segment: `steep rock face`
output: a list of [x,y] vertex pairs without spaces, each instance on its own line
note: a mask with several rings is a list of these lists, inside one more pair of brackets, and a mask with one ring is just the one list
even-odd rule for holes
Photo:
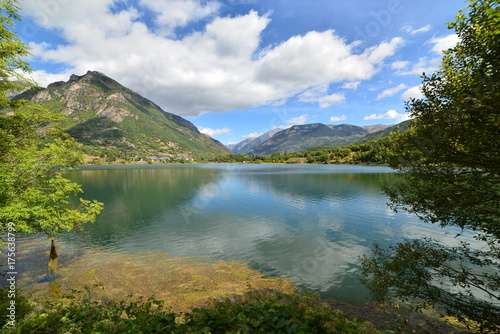
[[314,124],[296,125],[277,133],[269,139],[252,149],[249,153],[254,154],[262,154],[266,155],[275,152],[294,152],[317,146],[340,146],[348,144],[355,140],[363,137],[368,134],[368,130],[362,128],[357,126],[346,124],[338,125],[330,127],[319,122]]
[[112,149],[125,154],[168,155],[210,153],[228,153],[227,149],[218,142],[200,132],[192,123],[177,115],[163,111],[159,106],[135,92],[123,86],[114,80],[99,72],[88,71],[84,76],[72,75],[67,82],[58,82],[51,84],[46,88],[23,93],[16,98],[27,99],[69,116],[64,126],[68,133],[87,146],[90,151],[108,150]]

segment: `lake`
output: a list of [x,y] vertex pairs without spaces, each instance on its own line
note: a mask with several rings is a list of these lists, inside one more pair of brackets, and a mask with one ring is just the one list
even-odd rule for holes
[[172,257],[208,257],[213,259],[242,261],[252,268],[271,276],[284,276],[300,287],[319,292],[322,297],[340,299],[353,303],[364,302],[368,294],[359,281],[360,274],[359,257],[369,253],[375,241],[384,246],[404,239],[425,236],[451,238],[444,234],[440,237],[436,233],[437,228],[420,222],[415,216],[401,212],[395,214],[387,205],[388,199],[381,189],[381,185],[396,177],[390,168],[377,166],[304,165],[193,164],[189,165],[157,165],[87,166],[67,174],[70,179],[83,185],[85,199],[96,199],[106,204],[95,224],[87,224],[82,232],[65,234],[58,239],[77,249],[99,249],[136,255],[157,250]]

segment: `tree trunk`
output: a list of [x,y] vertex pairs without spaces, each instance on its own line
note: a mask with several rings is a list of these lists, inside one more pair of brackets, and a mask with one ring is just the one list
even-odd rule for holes
[[51,274],[55,277],[57,272],[58,264],[58,256],[55,245],[54,239],[52,239],[51,242],[50,253],[48,265],[49,274]]

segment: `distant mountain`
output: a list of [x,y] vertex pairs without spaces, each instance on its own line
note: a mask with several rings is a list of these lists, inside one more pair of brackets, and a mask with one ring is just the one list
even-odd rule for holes
[[65,131],[85,145],[87,153],[96,155],[100,152],[111,152],[121,155],[165,156],[184,155],[204,153],[228,153],[227,149],[219,142],[199,132],[197,128],[192,123],[177,115],[163,111],[159,106],[101,73],[90,71],[82,76],[72,75],[67,83],[63,81],[50,84],[47,88],[24,92],[15,98],[20,99],[27,99],[53,110],[65,114],[68,118],[64,125]]
[[381,131],[393,126],[395,125],[385,125],[377,124],[379,125],[363,126],[361,127],[365,129],[367,129],[370,134],[373,133]]
[[277,133],[283,130],[284,129],[277,128],[279,129],[274,129],[270,131],[269,131],[262,135],[257,137],[251,138],[246,139],[238,144],[232,145],[229,148],[231,152],[237,154],[250,152],[253,148],[259,145],[269,139]]
[[264,142],[247,152],[250,154],[258,154],[267,155],[276,152],[294,152],[317,146],[341,146],[349,144],[369,134],[368,130],[361,127],[347,124],[329,126],[319,123],[312,124],[296,125],[279,132]]
[[[394,125],[385,125],[377,124],[379,125],[361,126],[361,128],[367,130],[369,134],[384,130],[385,129],[390,127]],[[329,127],[333,129],[336,127],[340,126],[338,125],[326,125]],[[349,125],[347,124],[343,124],[342,126]]]
[[395,125],[390,126],[380,131],[375,132],[371,133],[364,137],[360,139],[355,141],[353,144],[359,144],[374,140],[377,140],[388,136],[393,132],[405,131],[408,130],[411,120],[407,120]]

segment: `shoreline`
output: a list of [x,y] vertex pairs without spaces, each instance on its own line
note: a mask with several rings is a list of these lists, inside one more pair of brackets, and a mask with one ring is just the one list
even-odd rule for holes
[[[67,300],[66,293],[70,293],[75,297],[75,291],[79,291],[96,300],[134,302],[153,297],[162,301],[175,312],[189,312],[194,308],[206,306],[211,299],[238,298],[251,291],[266,291],[275,290],[293,294],[297,291],[294,283],[283,277],[270,277],[259,271],[249,268],[247,263],[211,259],[203,257],[187,257],[173,258],[162,252],[149,252],[130,254],[93,248],[77,249],[63,242],[58,242],[60,258],[56,277],[51,279],[43,268],[33,271],[34,277],[22,277],[20,281],[22,295],[32,300],[37,301],[47,298],[58,300]],[[387,304],[381,304],[368,301],[356,304],[347,302],[340,299],[321,298],[320,301],[328,305],[332,311],[339,311],[352,318],[371,323],[380,330],[390,330],[402,326],[402,319],[406,319],[406,328],[412,331],[425,328],[433,330],[439,329],[438,333],[463,333],[466,329],[439,319],[432,311],[417,313],[404,306],[396,308]],[[49,241],[30,240],[23,246],[21,256],[25,262],[32,263],[36,262],[41,267],[45,267],[49,257]]]

